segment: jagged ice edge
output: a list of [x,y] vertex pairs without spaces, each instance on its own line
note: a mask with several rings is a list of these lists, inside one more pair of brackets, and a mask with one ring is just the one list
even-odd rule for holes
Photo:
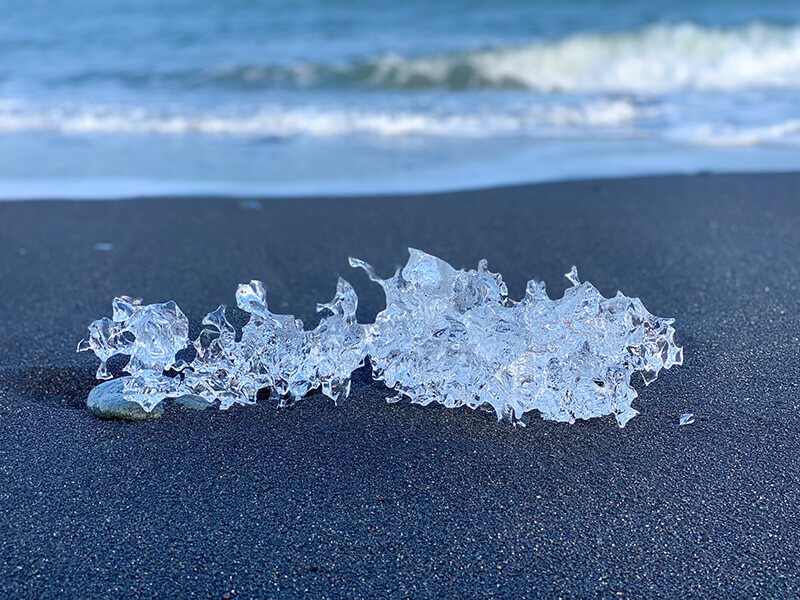
[[[78,351],[93,351],[101,361],[96,377],[111,379],[106,360],[117,354],[129,356],[124,396],[149,411],[165,398],[192,394],[226,409],[235,404],[253,404],[260,389],[269,388],[278,406],[289,406],[317,387],[337,404],[349,395],[351,373],[368,361],[374,377],[399,393],[390,402],[406,397],[419,405],[437,402],[452,408],[462,406],[494,410],[498,419],[524,425],[531,411],[538,410],[543,418],[566,422],[613,414],[621,428],[638,412],[630,406],[637,394],[629,383],[634,371],[641,371],[647,385],[663,370],[683,363],[683,350],[674,343],[674,320],[650,315],[639,299],[618,294],[607,300],[589,282],[580,282],[575,266],[566,276],[572,284],[558,300],[549,299],[543,282],[530,281],[521,301],[511,301],[501,275],[490,272],[484,259],[475,270],[457,270],[443,260],[411,248],[409,261],[390,278],[381,280],[369,264],[351,257],[349,265],[364,269],[386,294],[386,307],[370,325],[356,322],[357,295],[351,285],[339,277],[333,300],[316,308],[328,313],[313,330],[304,330],[302,320],[268,311],[265,286],[257,280],[237,286],[236,305],[251,315],[238,340],[222,305],[201,321],[207,327],[190,343],[188,320],[175,302],[145,305],[124,295],[113,300],[113,314],[89,324],[89,337],[78,344]],[[190,362],[176,359],[177,354],[191,345],[196,357]]]

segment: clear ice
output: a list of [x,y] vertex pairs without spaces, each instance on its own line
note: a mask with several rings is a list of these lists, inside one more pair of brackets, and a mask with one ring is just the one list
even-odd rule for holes
[[[406,398],[417,404],[439,403],[451,408],[463,406],[493,410],[499,420],[525,425],[530,411],[537,410],[544,419],[568,422],[613,414],[621,428],[638,412],[630,405],[638,395],[629,382],[634,372],[640,370],[647,385],[663,370],[683,363],[682,349],[674,343],[673,319],[651,316],[638,298],[628,298],[621,293],[606,299],[589,282],[580,282],[575,266],[566,276],[572,285],[559,300],[549,299],[543,282],[530,281],[521,301],[511,300],[501,276],[490,271],[483,259],[476,270],[457,270],[443,260],[411,248],[408,263],[390,278],[382,280],[368,263],[352,258],[349,265],[364,269],[386,294],[386,307],[370,325],[356,322],[357,295],[350,284],[339,278],[333,300],[316,307],[327,314],[313,330],[305,330],[300,320],[268,311],[265,287],[259,280],[237,286],[236,306],[250,315],[239,339],[222,306],[205,316],[199,338],[189,342],[187,318],[174,302],[148,305],[124,296],[114,300],[112,319],[106,317],[89,324],[89,338],[79,344],[78,351],[92,350],[101,361],[97,378],[111,378],[105,362],[115,354],[127,355],[125,398],[136,402],[149,412],[164,398],[194,395],[222,408],[255,403],[258,391],[268,387],[279,406],[288,406],[318,387],[337,404],[349,396],[351,372],[368,362],[374,377],[396,392],[389,402]],[[176,354],[191,345],[195,353],[191,362],[176,359]]]

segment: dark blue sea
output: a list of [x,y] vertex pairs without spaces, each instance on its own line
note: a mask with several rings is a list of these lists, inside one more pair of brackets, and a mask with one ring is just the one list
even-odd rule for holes
[[653,1],[572,0],[547,2],[451,0],[367,1],[264,1],[76,0],[72,2],[0,0],[0,197],[107,197],[153,193],[319,194],[436,190],[583,177],[800,168],[800,2],[771,0]]

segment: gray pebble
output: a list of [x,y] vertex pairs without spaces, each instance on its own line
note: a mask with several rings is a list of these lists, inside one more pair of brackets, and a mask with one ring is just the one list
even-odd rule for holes
[[87,399],[87,407],[96,417],[107,419],[142,420],[160,417],[163,413],[163,402],[155,407],[150,413],[146,412],[139,404],[124,399],[123,392],[124,381],[128,378],[124,377],[107,381],[98,385],[91,390]]
[[[87,406],[94,416],[107,419],[142,420],[160,417],[164,411],[164,402],[159,403],[150,413],[143,410],[140,405],[134,402],[125,400],[123,396],[123,388],[125,380],[129,377],[122,377],[101,383],[92,389],[87,399]],[[188,409],[201,410],[208,408],[211,404],[201,397],[192,395],[184,395],[174,400],[176,404]]]

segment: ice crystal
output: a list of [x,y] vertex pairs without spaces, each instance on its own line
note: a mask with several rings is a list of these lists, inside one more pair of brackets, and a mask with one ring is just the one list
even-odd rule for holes
[[258,391],[269,387],[280,406],[286,406],[317,388],[337,403],[349,396],[351,372],[368,361],[374,377],[398,393],[388,401],[404,398],[421,405],[437,402],[449,407],[489,408],[499,419],[523,425],[529,412],[537,409],[543,418],[566,422],[613,414],[621,427],[638,412],[630,405],[638,395],[629,383],[634,372],[640,370],[647,385],[663,370],[682,363],[682,350],[674,342],[673,320],[652,316],[638,299],[619,294],[606,299],[589,282],[580,282],[575,267],[566,276],[572,285],[559,300],[549,299],[543,282],[530,281],[521,301],[511,301],[501,276],[489,271],[485,260],[474,270],[459,270],[433,256],[411,248],[408,263],[389,279],[381,279],[368,263],[350,258],[351,266],[363,268],[386,294],[386,307],[370,325],[356,322],[357,295],[351,285],[340,278],[332,301],[316,307],[327,314],[313,330],[305,330],[302,322],[290,316],[269,312],[264,285],[257,280],[237,287],[236,306],[250,315],[239,340],[221,305],[202,320],[205,327],[191,344],[196,355],[189,363],[176,360],[176,354],[189,345],[187,319],[174,302],[145,306],[127,297],[115,298],[112,319],[104,318],[90,324],[88,341],[82,341],[77,350],[92,350],[101,359],[98,378],[110,378],[105,362],[116,353],[131,356],[124,370],[132,375],[125,383],[125,397],[151,411],[163,398],[196,395],[224,410],[235,404],[254,404]]

